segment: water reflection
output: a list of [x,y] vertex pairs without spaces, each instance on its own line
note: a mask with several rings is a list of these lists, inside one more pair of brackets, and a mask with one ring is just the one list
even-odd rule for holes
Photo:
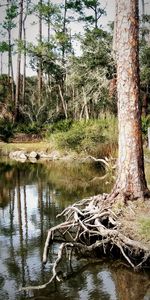
[[125,268],[113,266],[109,263],[93,264],[87,265],[86,261],[74,262],[73,269],[67,264],[63,264],[63,276],[65,280],[60,284],[55,284],[43,291],[36,292],[29,294],[24,292],[18,294],[18,290],[22,285],[37,284],[47,281],[50,275],[51,262],[55,259],[57,251],[57,244],[51,249],[49,262],[44,270],[41,263],[44,243],[47,229],[60,221],[55,217],[64,207],[73,202],[84,197],[95,194],[109,191],[111,187],[111,183],[106,184],[98,179],[92,180],[101,176],[100,171],[86,165],[75,164],[67,165],[58,163],[40,164],[24,163],[24,164],[8,161],[4,161],[0,163],[0,299],[5,299],[18,300],[31,298],[36,299],[75,299],[114,299],[127,300],[142,299],[146,300],[150,299],[150,278],[148,273],[137,274]]

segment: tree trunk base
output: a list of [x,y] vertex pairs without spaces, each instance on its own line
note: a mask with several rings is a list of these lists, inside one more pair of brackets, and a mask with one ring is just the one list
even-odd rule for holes
[[68,207],[59,215],[56,217],[64,216],[66,221],[48,230],[48,232],[43,254],[43,264],[47,263],[50,245],[58,240],[62,242],[60,245],[57,258],[53,265],[52,277],[50,279],[47,283],[37,286],[23,287],[21,290],[43,289],[55,279],[60,280],[58,273],[57,268],[64,255],[69,253],[69,260],[71,260],[73,253],[81,257],[91,258],[94,257],[112,256],[116,258],[124,258],[135,271],[145,266],[150,267],[150,247],[143,244],[130,238],[124,234],[121,228],[120,217],[122,209],[118,207],[116,211],[112,204],[113,199],[120,194],[108,195],[107,194],[99,195],[86,199],[84,199]]
[[124,204],[126,204],[129,200],[133,200],[132,201],[140,199],[144,201],[146,199],[150,199],[150,191],[147,187],[138,193],[124,191],[123,189],[122,192],[120,186],[116,183],[111,193],[108,195],[107,200],[109,200],[109,202],[113,203],[119,199],[120,201],[121,199]]

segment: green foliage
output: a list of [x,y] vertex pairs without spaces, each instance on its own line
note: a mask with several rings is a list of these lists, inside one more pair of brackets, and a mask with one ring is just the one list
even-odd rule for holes
[[105,9],[101,8],[101,5],[99,1],[97,0],[69,0],[67,4],[67,8],[73,10],[79,14],[78,20],[86,23],[86,26],[93,25],[96,29],[98,26],[98,22],[101,17],[101,16],[105,14]]
[[147,117],[142,116],[142,134],[143,132],[144,136],[147,136],[148,127],[150,127],[150,116],[145,116]]
[[60,10],[58,5],[51,3],[37,3],[39,4],[35,5],[35,10],[36,12],[41,14],[43,19],[44,19],[46,23],[50,22],[51,26],[52,25],[54,21],[55,23],[60,15]]
[[17,5],[15,2],[16,1],[12,1],[11,5],[6,9],[6,14],[5,19],[3,24],[3,28],[7,30],[10,30],[16,27],[16,24],[14,22],[15,18],[16,18],[18,13],[17,8],[18,10]]
[[69,119],[64,119],[66,120],[62,120],[57,122],[50,125],[46,125],[45,128],[47,131],[47,136],[48,136],[52,133],[63,132],[67,132],[71,127],[73,121]]
[[[53,137],[56,141],[58,143],[58,147],[63,148],[74,150],[79,151],[77,152],[85,151],[88,153],[94,153],[94,149],[99,145],[105,143],[107,144],[109,142],[114,143],[117,141],[117,137],[116,120],[112,118],[113,119],[107,118],[109,119],[90,120],[87,122],[84,121],[74,122],[68,131],[64,132],[59,132],[53,135]],[[113,136],[112,134],[113,131]]]
[[37,122],[31,122],[33,123],[23,124],[20,123],[15,129],[16,132],[30,134],[39,134],[41,132],[41,128]]
[[12,108],[13,104],[11,100],[11,85],[10,81],[8,77],[9,76],[5,74],[1,74],[3,75],[0,75],[0,103],[8,103],[7,106],[7,107],[11,108],[10,107]]
[[66,52],[70,52],[71,48],[70,36],[69,35],[67,32],[63,32],[61,29],[61,31],[57,31],[56,34],[55,38],[58,46],[60,49],[59,48],[60,52],[63,46],[64,47]]
[[[111,79],[113,75],[114,69],[114,63],[112,58],[110,45],[112,38],[110,34],[105,31],[101,29],[94,29],[92,30],[87,30],[83,38],[80,38],[81,45],[82,49],[82,53],[80,57],[72,56],[70,60],[70,66],[69,75],[67,78],[67,85],[73,85],[75,89],[79,92],[74,94],[75,101],[78,106],[79,111],[81,111],[83,104],[85,98],[86,98],[87,106],[90,113],[90,118],[96,117],[97,118],[100,112],[111,111],[115,111],[114,107],[116,106],[115,101],[112,108],[112,99],[110,102],[109,93],[109,79]],[[85,115],[83,112],[83,118]]]
[[[0,51],[15,50],[15,54],[19,52],[25,53],[33,71],[37,72],[40,66],[41,71],[34,80],[26,77],[25,84],[25,92],[22,96],[23,88],[23,81],[21,75],[19,110],[20,121],[24,120],[26,124],[32,123],[33,128],[37,127],[41,128],[42,124],[48,124],[64,118],[65,106],[67,109],[67,117],[78,120],[87,118],[86,107],[90,119],[99,118],[101,112],[114,111],[109,100],[109,92],[108,94],[109,81],[112,77],[114,70],[114,65],[111,54],[111,50],[112,38],[111,34],[101,29],[99,19],[104,12],[98,0],[76,0],[69,0],[60,5],[55,4],[55,1],[31,3],[33,1],[27,0],[24,4],[24,24],[27,28],[26,18],[30,15],[34,15],[35,22],[38,22],[40,17],[47,27],[43,39],[37,38],[35,43],[28,42],[28,30],[26,33],[26,42],[22,39],[14,42],[13,33],[11,36],[10,44],[7,50],[7,43],[0,43]],[[5,12],[5,23],[3,27],[7,30],[7,35],[14,27],[17,21],[19,2],[15,0],[12,0],[9,8]],[[78,41],[81,47],[81,54],[78,58],[73,49],[77,39],[77,35],[72,35],[70,24],[75,18],[82,19],[86,25],[92,24],[93,26],[86,26],[83,35],[78,35]],[[42,91],[39,89],[38,80],[38,76],[42,76]],[[58,130],[56,124],[49,127],[49,132]],[[62,130],[67,132],[68,124],[62,123]],[[1,96],[2,87],[0,85],[0,96],[2,100],[6,97]],[[70,10],[77,13],[71,17]],[[11,84],[9,87],[11,97],[12,95]],[[61,87],[61,94],[58,87]],[[12,65],[13,63],[13,55],[12,57]]]
[[67,9],[69,9],[73,10],[78,13],[82,13],[83,6],[83,2],[80,0],[69,0],[67,3]]
[[65,133],[58,133],[56,137],[57,143],[58,141],[58,146],[61,148],[69,148],[67,149],[77,150],[81,145],[81,143],[82,141],[85,136],[85,132],[84,128],[85,126],[83,122],[79,123],[74,123],[70,130]]
[[0,137],[3,141],[8,142],[9,138],[13,136],[14,132],[14,127],[13,123],[8,120],[9,119],[0,119]]
[[3,41],[1,42],[0,43],[0,52],[2,53],[10,51],[9,50],[9,46],[7,42]]
[[86,63],[87,67],[91,68],[92,69],[96,67],[107,68],[111,66],[112,66],[113,60],[111,55],[111,51],[110,44],[112,40],[112,39],[111,35],[107,32],[101,29],[96,28],[98,29],[88,30],[87,30],[84,37],[81,41],[81,45],[83,53],[82,58]]
[[150,85],[150,46],[149,48],[146,44],[144,47],[143,46],[140,52],[141,56],[140,54],[141,68],[141,79],[142,85],[143,85],[147,86]]

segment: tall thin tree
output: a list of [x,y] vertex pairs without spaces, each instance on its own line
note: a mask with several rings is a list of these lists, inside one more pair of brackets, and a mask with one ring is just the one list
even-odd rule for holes
[[[38,62],[38,67],[37,71],[38,79],[38,99],[39,105],[41,105],[42,95],[42,58],[40,55]],[[38,15],[39,19],[39,38],[38,38],[40,46],[41,46],[42,40],[42,7],[43,1],[41,0],[39,0],[39,17]]]
[[8,37],[8,77],[10,81],[11,87],[11,93],[12,101],[14,104],[15,100],[14,85],[14,74],[13,69],[12,52],[12,29],[16,27],[14,20],[16,18],[17,14],[17,7],[15,3],[11,0],[7,0],[7,4],[6,15],[4,20],[3,27],[6,31],[7,29]]
[[[21,51],[18,47],[17,65],[16,82],[16,90],[15,107],[15,120],[17,120],[19,116],[19,103],[21,99],[20,98],[20,91],[21,83],[20,85],[21,77]],[[19,47],[19,44],[22,40],[22,31],[23,15],[23,8],[24,0],[20,0],[19,5],[19,21],[18,38],[18,45]]]
[[22,103],[24,106],[25,102],[25,95],[26,79],[26,61],[27,57],[26,48],[26,21],[28,13],[28,7],[29,1],[27,0],[26,3],[26,9],[24,14],[22,23],[23,29],[23,49],[24,47],[23,52],[24,50],[23,54],[24,58],[23,59],[23,76],[22,91]]

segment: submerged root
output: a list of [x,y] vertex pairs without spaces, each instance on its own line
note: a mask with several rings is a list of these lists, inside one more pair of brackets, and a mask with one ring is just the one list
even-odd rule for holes
[[42,285],[25,287],[20,290],[27,290],[42,289],[55,280],[61,281],[60,280],[57,269],[64,255],[69,253],[69,260],[72,260],[72,253],[76,254],[81,257],[101,257],[104,255],[110,255],[123,257],[134,269],[139,269],[145,264],[150,261],[150,249],[139,242],[131,239],[123,234],[121,230],[121,224],[118,217],[119,212],[115,213],[112,207],[112,203],[108,201],[109,195],[105,194],[84,199],[68,207],[60,214],[56,217],[64,216],[66,221],[48,230],[48,232],[43,254],[43,264],[46,264],[48,259],[48,255],[51,244],[57,241],[59,235],[59,240],[63,241],[59,248],[57,258],[53,265],[52,275],[49,281]]

